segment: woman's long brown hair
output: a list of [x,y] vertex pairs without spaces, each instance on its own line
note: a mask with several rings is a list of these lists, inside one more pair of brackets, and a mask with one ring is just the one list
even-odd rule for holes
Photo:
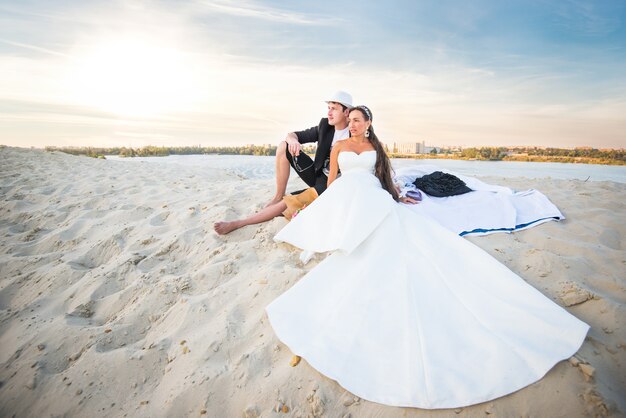
[[[383,188],[389,192],[396,201],[399,201],[399,194],[393,181],[391,164],[382,144],[374,132],[371,122],[368,130],[370,136],[365,138],[372,144],[377,154],[377,158],[375,166],[375,175],[379,180]],[[364,106],[356,106],[349,112],[359,111],[363,116],[366,121],[372,121],[373,118],[370,109]]]

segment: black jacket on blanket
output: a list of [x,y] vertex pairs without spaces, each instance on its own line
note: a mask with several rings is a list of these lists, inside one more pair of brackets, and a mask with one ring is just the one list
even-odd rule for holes
[[452,174],[436,171],[418,178],[412,183],[419,189],[429,195],[436,197],[445,197],[458,195],[467,193],[473,191],[460,179]]

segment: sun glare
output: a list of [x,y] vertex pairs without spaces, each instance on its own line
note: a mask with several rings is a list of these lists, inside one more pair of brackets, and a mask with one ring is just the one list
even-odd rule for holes
[[193,101],[193,79],[190,66],[186,63],[184,55],[177,50],[159,47],[142,42],[129,40],[123,40],[94,46],[85,51],[78,60],[77,67],[69,82],[79,103],[92,106],[124,116],[153,116],[170,111],[183,110]]

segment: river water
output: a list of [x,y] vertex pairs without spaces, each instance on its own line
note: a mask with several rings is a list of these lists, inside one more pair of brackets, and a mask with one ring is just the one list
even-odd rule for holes
[[[626,183],[626,166],[615,166],[587,164],[540,162],[477,161],[429,159],[392,159],[392,165],[396,168],[414,165],[432,165],[466,175],[473,176],[523,177],[531,179],[545,178],[562,179],[573,179],[593,181],[610,181],[622,183]],[[151,163],[220,168],[226,169],[243,176],[250,178],[268,179],[274,176],[274,156],[222,155],[173,155],[166,157],[147,157],[121,158],[107,155],[108,159],[133,163],[144,161]]]

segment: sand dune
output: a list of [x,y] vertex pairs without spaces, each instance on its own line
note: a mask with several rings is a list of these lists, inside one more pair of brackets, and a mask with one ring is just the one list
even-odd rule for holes
[[331,380],[319,374],[304,361],[291,368],[289,350],[277,340],[265,316],[264,307],[293,284],[320,260],[301,266],[296,249],[274,243],[272,237],[285,223],[284,218],[245,228],[221,238],[212,231],[213,221],[241,216],[259,208],[272,194],[273,180],[249,178],[222,168],[101,160],[33,150],[1,148],[0,157],[0,416],[66,416],[359,417],[544,416],[621,416],[626,409],[626,183],[486,178],[482,180],[519,189],[538,188],[562,210],[567,219],[516,233],[467,238],[511,268],[539,290],[592,326],[587,338],[576,357],[558,364],[539,382],[502,399],[457,410],[431,411],[388,407],[357,399]]

